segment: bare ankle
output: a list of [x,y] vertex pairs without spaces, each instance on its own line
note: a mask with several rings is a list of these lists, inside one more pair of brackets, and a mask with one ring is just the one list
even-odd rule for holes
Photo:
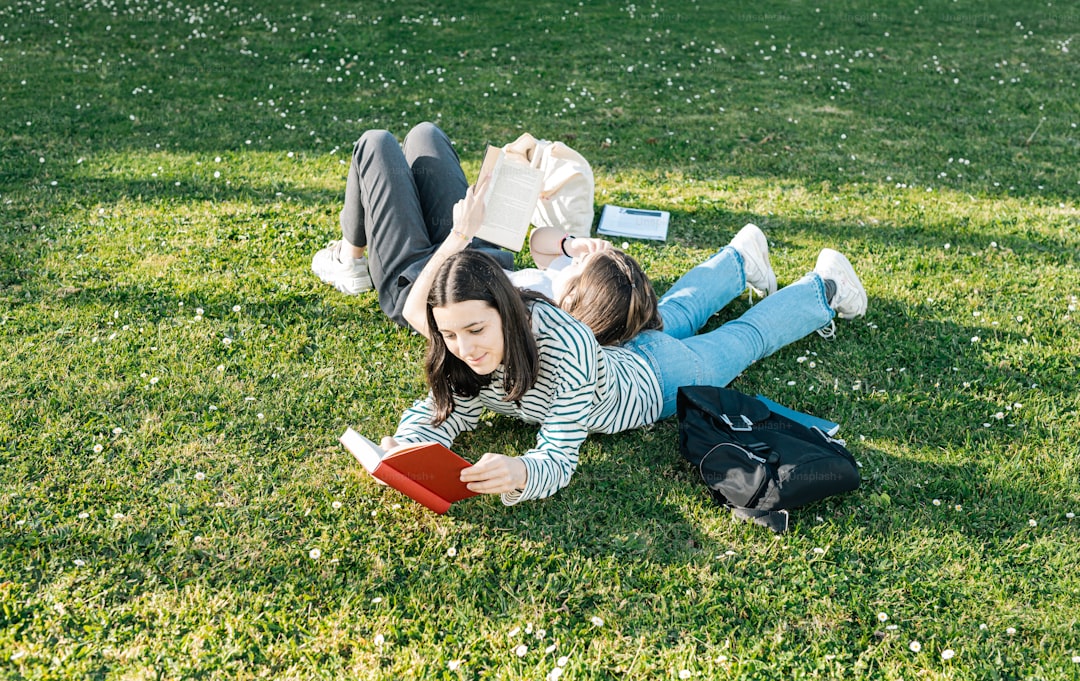
[[344,237],[342,240],[345,254],[349,255],[354,259],[358,259],[364,257],[366,252],[366,246],[358,246],[354,245]]

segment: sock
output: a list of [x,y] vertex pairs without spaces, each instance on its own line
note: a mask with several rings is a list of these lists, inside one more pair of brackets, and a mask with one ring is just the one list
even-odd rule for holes
[[832,306],[833,299],[837,291],[837,286],[834,280],[830,279],[823,279],[823,281],[827,303]]

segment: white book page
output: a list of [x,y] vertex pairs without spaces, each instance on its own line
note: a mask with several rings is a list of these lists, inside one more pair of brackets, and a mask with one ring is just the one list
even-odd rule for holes
[[476,237],[518,252],[522,247],[542,188],[543,172],[526,164],[507,158],[505,153],[495,147],[490,147],[480,175],[491,173],[491,185],[487,190],[485,201],[485,217]]
[[385,455],[384,450],[378,445],[360,434],[351,428],[348,428],[339,440],[354,456],[364,467],[368,472],[373,474],[380,464]]
[[669,211],[626,208],[605,204],[597,230],[599,234],[643,239],[666,240],[670,215]]

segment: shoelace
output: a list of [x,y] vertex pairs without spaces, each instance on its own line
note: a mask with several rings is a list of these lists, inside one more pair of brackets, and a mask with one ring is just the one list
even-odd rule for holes
[[344,242],[339,240],[336,243],[334,247],[333,254],[334,259],[339,263],[344,264],[342,265],[349,264],[343,258],[343,256],[345,249],[343,248]]
[[816,330],[816,333],[826,340],[831,340],[835,337],[836,325],[834,320],[830,320],[828,324]]
[[[755,287],[754,287],[748,283],[747,285],[748,301],[749,305],[752,306],[755,304]],[[758,297],[758,301],[762,300],[769,295],[767,292],[765,294]]]

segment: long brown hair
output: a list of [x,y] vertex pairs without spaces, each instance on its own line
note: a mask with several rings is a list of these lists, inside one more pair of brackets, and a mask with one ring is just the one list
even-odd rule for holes
[[637,261],[624,252],[613,249],[592,254],[580,273],[568,281],[559,304],[562,309],[590,327],[600,345],[618,345],[632,338],[645,329],[662,329],[663,325],[658,309],[657,295]]
[[433,426],[445,421],[453,411],[455,396],[472,398],[491,382],[491,377],[479,375],[449,351],[436,323],[432,310],[467,301],[483,301],[500,315],[504,343],[503,382],[507,401],[519,401],[535,383],[539,369],[539,352],[532,330],[528,303],[539,300],[551,302],[541,294],[516,289],[499,265],[491,256],[474,249],[467,249],[449,257],[439,269],[427,299],[426,314],[430,336],[425,364],[426,376],[434,401]]

